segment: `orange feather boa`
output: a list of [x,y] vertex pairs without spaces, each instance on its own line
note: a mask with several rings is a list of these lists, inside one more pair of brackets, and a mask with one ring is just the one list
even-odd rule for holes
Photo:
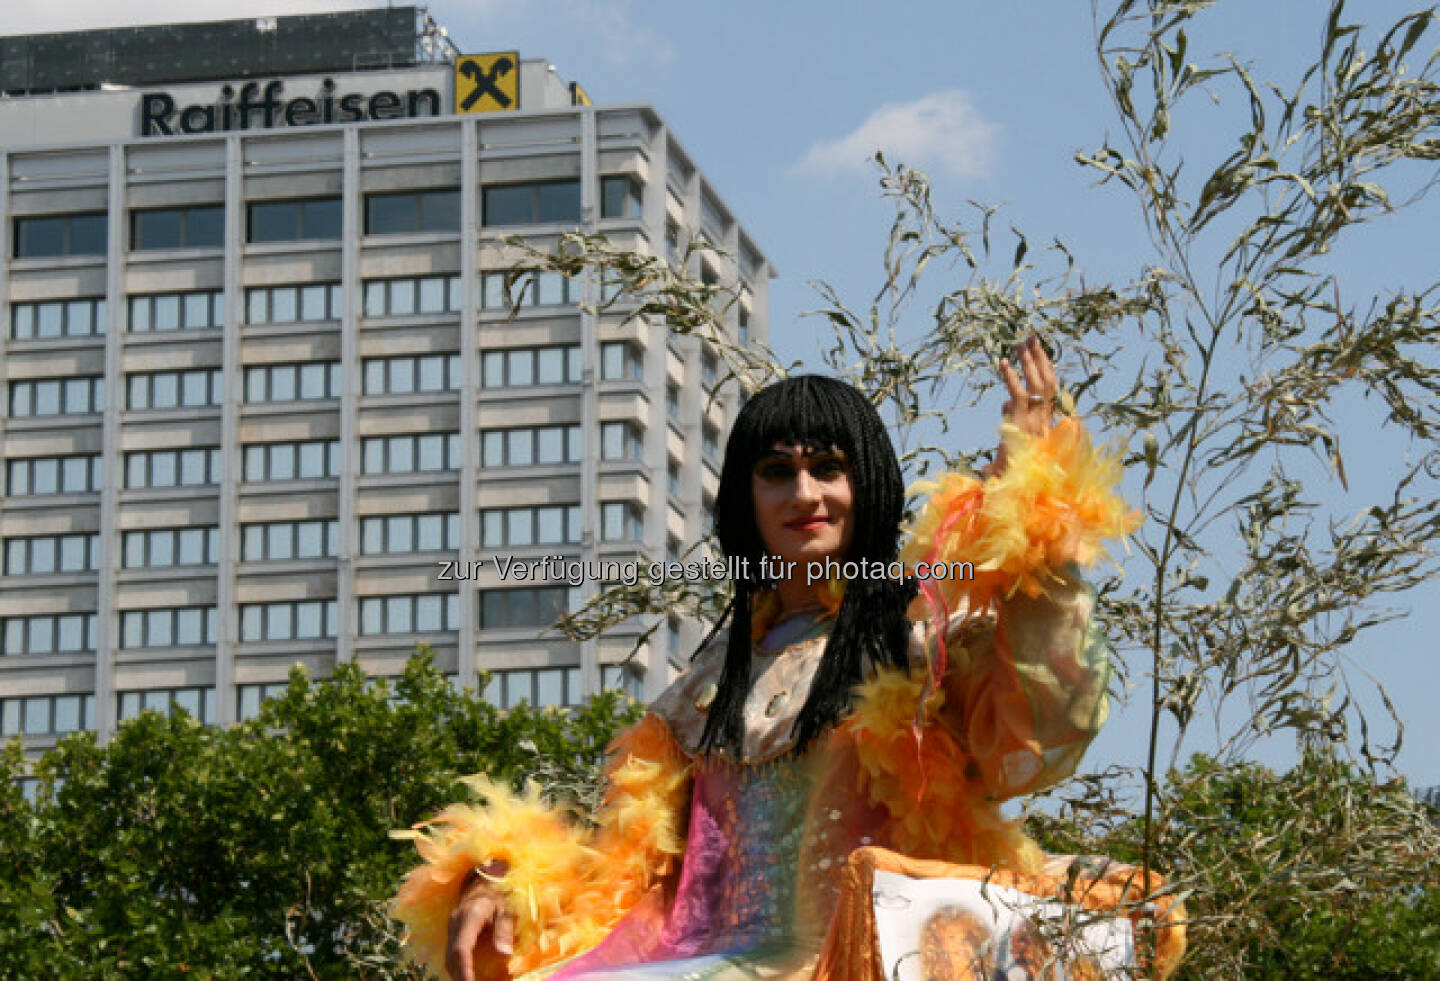
[[514,977],[585,951],[599,942],[660,878],[683,851],[684,809],[689,793],[689,763],[664,721],[650,714],[612,744],[605,798],[593,829],[541,799],[539,788],[529,783],[521,795],[481,775],[463,780],[480,799],[479,805],[454,804],[432,820],[395,835],[412,839],[424,862],[409,874],[391,905],[391,915],[406,927],[408,957],[443,978],[449,916],[471,869],[499,860],[510,870],[495,881],[516,921],[515,951],[507,966]]

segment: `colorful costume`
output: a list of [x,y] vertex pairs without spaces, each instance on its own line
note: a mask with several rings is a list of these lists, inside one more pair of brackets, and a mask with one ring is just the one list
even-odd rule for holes
[[[1047,858],[1000,809],[1000,801],[1046,786],[1070,773],[1106,716],[1107,649],[1092,620],[1093,597],[1074,565],[1095,560],[1101,539],[1128,531],[1133,520],[1113,492],[1119,465],[1094,451],[1079,424],[1067,419],[1041,441],[1009,433],[1010,463],[1002,478],[986,482],[950,474],[934,489],[902,555],[908,563],[970,561],[973,579],[932,579],[912,609],[911,671],[880,670],[859,687],[852,714],[797,755],[791,731],[825,646],[824,634],[752,659],[751,685],[744,711],[744,755],[737,761],[698,749],[724,659],[724,644],[712,644],[613,748],[607,796],[593,829],[547,807],[532,790],[522,798],[485,781],[474,781],[482,806],[452,806],[415,838],[425,863],[410,875],[393,905],[417,960],[442,974],[447,917],[471,868],[499,859],[510,871],[496,881],[517,920],[517,944],[508,971],[555,979],[734,978],[880,978],[874,899],[882,876],[983,879],[992,868],[1019,892],[1049,895],[1065,885],[1072,902],[1104,909],[1145,894],[1138,881],[1104,871],[1078,876]],[[960,924],[958,907],[943,907],[924,943],[939,958]],[[1184,934],[1174,927],[1162,930],[1152,959],[1159,974],[1177,961]],[[1019,940],[1005,949],[1019,961]]]

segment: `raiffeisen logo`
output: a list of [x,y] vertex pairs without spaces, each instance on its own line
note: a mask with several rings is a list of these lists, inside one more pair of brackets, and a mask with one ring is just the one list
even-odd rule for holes
[[315,97],[282,98],[284,81],[248,82],[240,86],[238,96],[232,84],[222,86],[216,103],[177,106],[174,97],[165,91],[141,93],[139,135],[146,137],[288,127],[442,115],[440,93],[433,88],[412,89],[402,94],[384,89],[369,94],[347,93],[337,97],[334,80],[325,77]]

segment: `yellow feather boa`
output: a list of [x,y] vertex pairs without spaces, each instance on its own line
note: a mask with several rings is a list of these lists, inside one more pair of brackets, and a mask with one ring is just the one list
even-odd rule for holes
[[[1023,872],[1037,872],[1045,860],[1042,851],[1022,832],[1019,821],[1002,817],[998,802],[989,798],[977,770],[957,738],[942,722],[943,688],[927,688],[923,675],[909,675],[897,670],[883,670],[857,688],[854,712],[833,731],[830,757],[838,761],[851,754],[858,763],[858,788],[872,804],[883,805],[891,816],[887,828],[890,847],[913,858],[938,859],[954,863],[1002,867]],[[925,712],[917,728],[917,709],[924,700]]]
[[683,850],[684,816],[689,790],[689,764],[664,721],[650,714],[616,740],[607,769],[607,793],[593,829],[543,801],[532,783],[519,795],[481,775],[464,779],[480,800],[479,805],[452,805],[435,818],[397,836],[411,838],[424,862],[409,874],[391,905],[391,915],[406,927],[406,951],[411,960],[443,978],[448,919],[470,870],[497,860],[506,863],[509,871],[495,882],[516,920],[515,952],[507,964],[513,977],[585,951],[603,939],[618,920],[665,874]]
[[931,580],[951,610],[960,609],[962,597],[973,611],[1017,590],[1033,597],[1043,593],[1052,571],[1071,563],[1090,565],[1105,553],[1103,539],[1127,535],[1141,520],[1114,491],[1122,476],[1118,453],[1104,448],[1097,451],[1080,421],[1066,417],[1041,438],[1032,438],[1009,424],[1001,428],[1008,463],[1002,475],[983,482],[973,476],[952,472],[913,488],[931,495],[912,524],[900,558],[907,563],[969,561],[975,566],[974,579]]

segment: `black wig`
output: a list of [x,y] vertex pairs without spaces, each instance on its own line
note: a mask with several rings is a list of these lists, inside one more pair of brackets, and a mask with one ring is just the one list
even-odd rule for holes
[[[783,380],[760,391],[741,408],[728,440],[715,510],[715,525],[720,546],[726,557],[744,557],[752,578],[734,581],[726,659],[701,740],[702,748],[725,750],[738,759],[743,753],[743,707],[748,693],[751,652],[751,599],[764,584],[758,578],[761,558],[767,554],[755,517],[752,475],[756,463],[778,443],[801,446],[811,453],[837,448],[846,456],[853,497],[853,534],[845,559],[890,564],[898,555],[898,530],[904,507],[903,479],[893,446],[878,413],[862,393],[848,384],[824,376],[806,375]],[[905,666],[909,629],[904,610],[915,591],[913,581],[860,578],[849,581],[808,697],[797,718],[794,731],[798,751],[840,719],[850,708],[853,689],[871,665]]]

